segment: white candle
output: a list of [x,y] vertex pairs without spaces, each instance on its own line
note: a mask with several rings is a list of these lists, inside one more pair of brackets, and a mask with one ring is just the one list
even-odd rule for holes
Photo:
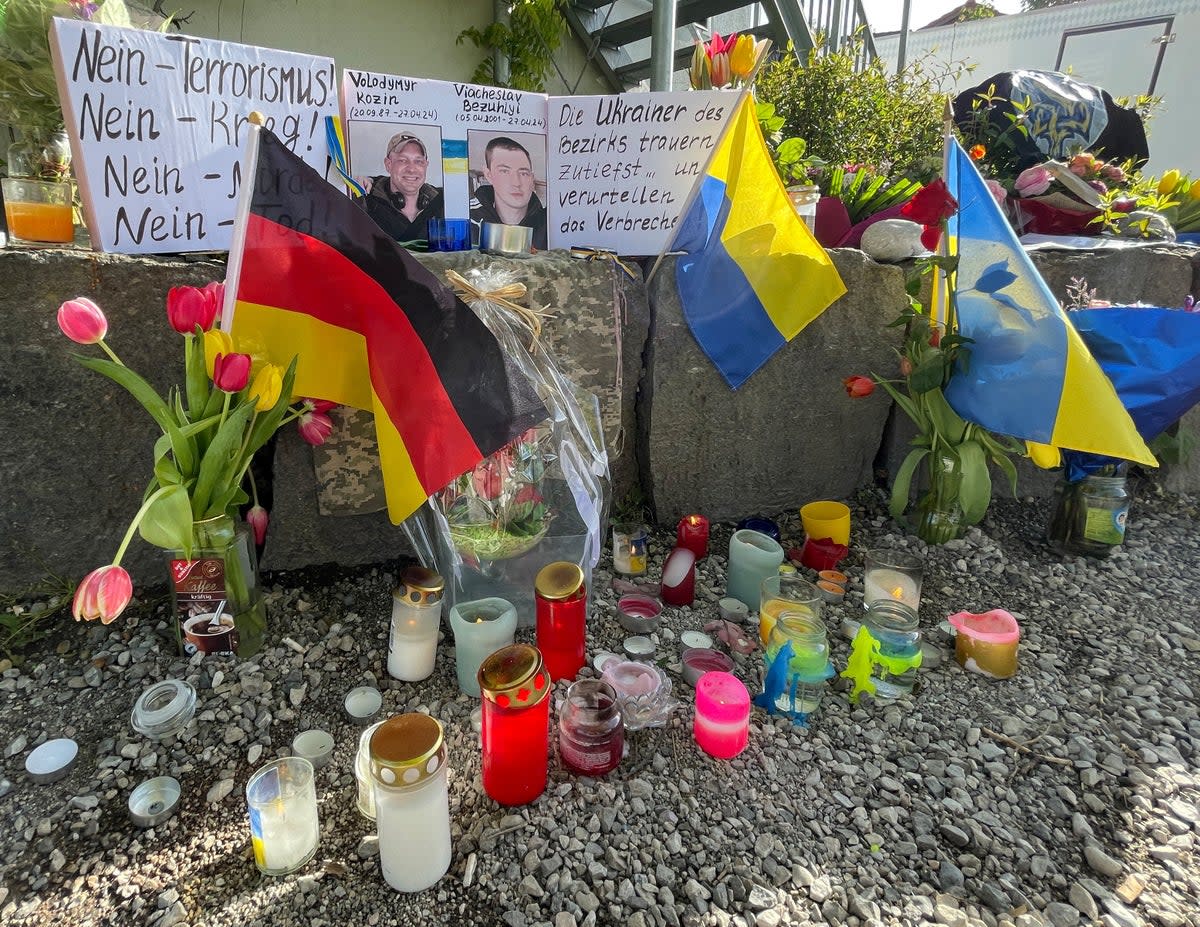
[[415,604],[394,598],[388,658],[388,672],[394,678],[406,681],[420,681],[432,674],[435,665],[441,610],[440,600],[422,604]]
[[912,577],[900,571],[888,569],[875,569],[866,574],[864,586],[864,604],[868,607],[875,601],[882,599],[900,602],[918,611],[920,598],[920,583]]
[[319,838],[319,824],[316,803],[279,800],[257,810],[261,827],[263,854],[263,869],[272,873],[285,873],[300,867],[314,854]]

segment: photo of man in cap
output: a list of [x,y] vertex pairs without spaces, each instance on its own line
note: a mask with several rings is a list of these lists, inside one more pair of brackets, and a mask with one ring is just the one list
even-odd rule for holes
[[477,187],[470,203],[470,217],[477,239],[479,226],[484,222],[526,226],[533,229],[532,245],[541,251],[547,247],[547,220],[546,209],[535,194],[536,178],[529,150],[519,142],[507,136],[496,136],[489,140],[484,151],[483,184]]
[[443,189],[426,182],[429,160],[425,142],[410,132],[398,132],[389,139],[383,164],[388,173],[370,178],[364,185],[368,191],[359,201],[366,211],[391,238],[401,242],[426,239],[428,219],[444,217]]

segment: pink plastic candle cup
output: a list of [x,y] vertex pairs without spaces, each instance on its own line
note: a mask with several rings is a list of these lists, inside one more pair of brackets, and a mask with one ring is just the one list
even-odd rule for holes
[[697,561],[704,559],[707,555],[709,535],[709,521],[706,517],[696,514],[683,517],[678,524],[677,531],[677,547],[686,548],[692,551]]
[[675,606],[689,606],[693,604],[695,583],[695,555],[689,548],[677,547],[671,553],[664,564],[661,591],[663,603]]
[[749,733],[750,697],[744,684],[734,676],[725,672],[708,672],[699,678],[696,685],[694,736],[698,745],[708,754],[721,759],[730,759],[738,755],[747,746]]

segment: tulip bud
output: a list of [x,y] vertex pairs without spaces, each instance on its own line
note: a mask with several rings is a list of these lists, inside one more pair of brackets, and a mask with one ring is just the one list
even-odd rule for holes
[[333,428],[332,420],[324,412],[314,411],[306,411],[298,417],[298,429],[303,439],[311,445],[318,446],[323,445],[331,433]]
[[266,509],[260,505],[256,504],[245,514],[245,519],[252,529],[256,545],[260,546],[264,543],[269,524],[269,515]]
[[234,354],[218,354],[215,359],[213,381],[218,388],[227,393],[235,393],[245,388],[248,382],[251,363],[251,356],[247,354],[232,353]]
[[132,582],[128,573],[118,565],[113,564],[93,570],[79,583],[72,604],[72,614],[76,620],[92,620],[98,618],[106,625],[115,620],[128,605],[132,597]]
[[843,385],[847,393],[850,398],[862,398],[871,395],[875,388],[875,382],[871,378],[863,376],[857,375],[843,379]]
[[251,383],[249,394],[255,401],[256,411],[265,412],[274,407],[278,400],[282,387],[282,374],[280,368],[276,365],[267,363],[262,367]]
[[167,294],[167,311],[168,319],[173,329],[182,334],[193,334],[198,324],[203,332],[212,327],[216,316],[216,308],[210,295],[200,288],[188,286],[172,287]]
[[900,358],[899,365],[900,374],[905,377],[909,376],[913,371],[914,368],[911,360],[908,357],[904,356]]
[[1161,195],[1167,195],[1173,192],[1178,185],[1181,179],[1181,173],[1176,169],[1171,169],[1164,173],[1157,186],[1157,192]]
[[713,88],[719,88],[723,87],[730,82],[731,74],[728,54],[724,52],[720,52],[711,56],[711,80]]
[[79,344],[97,344],[105,338],[107,331],[107,321],[105,315],[97,304],[83,296],[61,303],[57,317],[59,327],[67,337]]

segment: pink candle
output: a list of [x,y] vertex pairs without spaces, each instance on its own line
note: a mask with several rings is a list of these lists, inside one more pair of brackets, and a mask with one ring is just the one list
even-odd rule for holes
[[678,546],[671,553],[664,564],[661,588],[662,599],[665,603],[676,606],[691,606],[694,600],[695,576],[695,556],[692,550]]
[[701,676],[696,685],[694,736],[698,745],[706,752],[717,758],[730,759],[738,755],[747,745],[749,733],[750,695],[744,684],[734,676],[725,672],[709,672]]
[[707,555],[709,532],[709,520],[703,516],[695,514],[686,516],[678,522],[677,533],[677,547],[686,548],[692,551],[697,561],[704,559]]

